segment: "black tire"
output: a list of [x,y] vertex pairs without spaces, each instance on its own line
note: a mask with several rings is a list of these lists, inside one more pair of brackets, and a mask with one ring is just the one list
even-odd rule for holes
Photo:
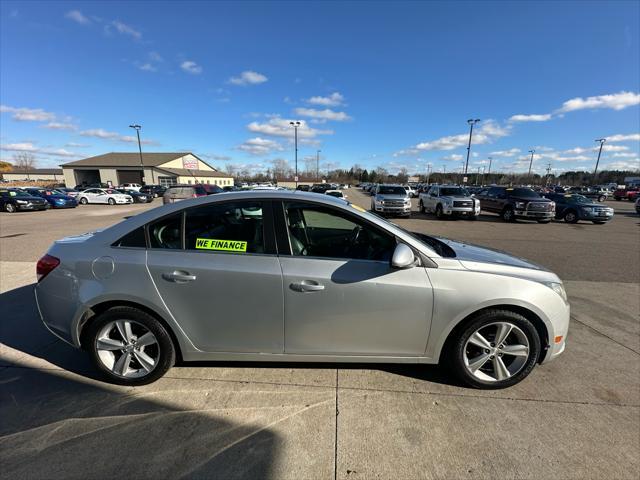
[[8,202],[8,203],[5,204],[5,208],[4,208],[7,213],[14,213],[18,210],[17,209],[14,204]]
[[601,195],[597,198],[598,202],[604,202],[606,200],[606,196],[605,195]]
[[439,203],[436,207],[435,211],[435,215],[438,220],[444,220],[445,218],[442,207]]
[[478,219],[478,215],[472,215],[468,216],[468,219],[474,221]]
[[[94,365],[109,382],[124,385],[134,386],[152,383],[161,377],[174,365],[176,357],[175,350],[171,337],[163,326],[157,319],[145,312],[136,308],[123,306],[111,308],[98,316],[92,321],[83,337],[83,344],[88,350]],[[123,377],[115,374],[103,364],[98,355],[96,345],[97,337],[101,329],[108,323],[117,320],[129,320],[143,325],[156,337],[159,350],[156,366],[145,376],[134,378]]]
[[419,209],[420,213],[423,213],[424,215],[425,211],[424,205],[421,199],[419,202]]
[[80,204],[83,205],[87,205],[88,203],[88,201],[86,197],[81,197],[79,201]]
[[569,210],[564,213],[563,218],[566,223],[576,224],[579,220],[579,217],[576,212],[572,210]]
[[116,203],[115,199],[111,198],[108,199],[108,204],[111,205],[115,205]]
[[[448,348],[445,354],[447,365],[460,380],[469,386],[480,389],[495,389],[506,388],[518,383],[528,376],[536,365],[541,351],[541,342],[535,326],[525,317],[512,311],[499,309],[490,309],[482,312],[462,328],[454,331],[454,336],[448,344]],[[508,322],[516,326],[526,335],[529,345],[528,355],[521,368],[506,380],[485,381],[474,376],[467,368],[465,361],[465,349],[468,339],[477,331],[483,327],[498,322]]]
[[622,200],[621,197],[615,197],[613,198],[617,201],[621,201]]
[[502,212],[501,215],[502,220],[506,222],[515,222],[516,220],[515,216],[515,212],[512,207],[505,207]]

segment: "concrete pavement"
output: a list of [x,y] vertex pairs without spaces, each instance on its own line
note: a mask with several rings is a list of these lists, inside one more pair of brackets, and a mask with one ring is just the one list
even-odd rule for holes
[[[155,384],[137,388],[118,387],[101,382],[84,354],[55,339],[40,323],[33,300],[34,261],[1,261],[0,270],[0,469],[6,478],[106,478],[125,474],[140,478],[302,478],[306,479],[401,478],[638,478],[640,474],[640,286],[637,282],[573,280],[565,282],[573,308],[567,350],[558,360],[538,368],[524,382],[507,390],[481,391],[461,387],[439,367],[402,365],[188,364],[177,366]],[[469,236],[480,222],[439,222],[418,218],[410,220],[427,233],[433,228],[465,229]],[[594,264],[638,247],[637,239],[616,250],[600,250],[592,237]],[[532,248],[529,258],[542,263],[558,258]],[[503,233],[495,237],[512,235],[511,226],[487,221]],[[620,226],[622,233],[637,227],[637,218],[620,217],[631,224]],[[106,222],[103,217],[93,217],[93,222]]]

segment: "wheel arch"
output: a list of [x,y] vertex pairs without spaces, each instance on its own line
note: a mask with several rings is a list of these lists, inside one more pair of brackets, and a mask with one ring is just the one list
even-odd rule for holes
[[542,363],[544,359],[549,346],[549,335],[547,327],[542,319],[534,312],[526,307],[510,304],[497,304],[484,307],[474,311],[463,318],[451,329],[438,354],[440,362],[450,349],[452,343],[460,332],[462,330],[479,315],[488,310],[507,310],[521,315],[529,320],[534,326],[540,338],[541,350],[537,363]]
[[142,311],[154,317],[165,329],[171,338],[175,351],[177,361],[181,362],[183,358],[181,345],[174,331],[169,323],[157,312],[151,308],[135,301],[119,300],[107,300],[91,306],[83,316],[78,325],[78,337],[80,340],[80,345],[82,349],[86,350],[86,335],[89,326],[99,315],[112,308],[117,307],[131,307]]

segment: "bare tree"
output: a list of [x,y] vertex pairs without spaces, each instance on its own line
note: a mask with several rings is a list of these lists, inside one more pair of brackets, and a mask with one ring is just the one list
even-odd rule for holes
[[225,170],[228,175],[232,177],[236,177],[238,171],[238,167],[232,164],[228,163],[225,166]]
[[289,162],[285,159],[279,158],[271,160],[271,162],[273,165],[273,172],[276,179],[281,178],[285,178],[289,175],[290,171]]
[[17,170],[27,172],[27,179],[30,179],[29,172],[35,168],[36,162],[35,158],[33,154],[29,152],[21,152],[15,153],[12,157]]

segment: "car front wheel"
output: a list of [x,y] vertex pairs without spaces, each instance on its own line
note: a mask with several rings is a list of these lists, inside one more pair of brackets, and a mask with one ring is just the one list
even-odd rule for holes
[[87,205],[88,201],[86,197],[82,197],[81,199],[80,197],[79,203],[83,205]]
[[564,221],[568,223],[577,223],[579,219],[579,218],[575,212],[570,210],[571,211],[566,212],[564,216]]
[[483,312],[464,328],[454,339],[449,352],[449,365],[457,376],[465,383],[478,389],[496,389],[508,387],[518,383],[528,376],[535,366],[540,353],[541,343],[535,327],[526,317],[508,310],[492,309]]
[[515,214],[514,210],[510,207],[506,207],[503,211],[501,215],[502,219],[506,222],[511,222],[515,221]]
[[435,213],[436,218],[440,220],[444,220],[445,216],[444,215],[442,206],[439,203],[436,208]]
[[116,203],[115,199],[111,198],[108,199],[108,204],[111,205],[115,205]]
[[16,208],[14,204],[10,203],[6,203],[5,206],[5,211],[8,213],[14,213],[16,210]]
[[175,351],[171,338],[162,324],[152,316],[147,313],[132,307],[114,307],[101,314],[89,325],[84,344],[88,349],[95,365],[110,382],[125,385],[143,385],[153,382],[163,376],[175,362]]

